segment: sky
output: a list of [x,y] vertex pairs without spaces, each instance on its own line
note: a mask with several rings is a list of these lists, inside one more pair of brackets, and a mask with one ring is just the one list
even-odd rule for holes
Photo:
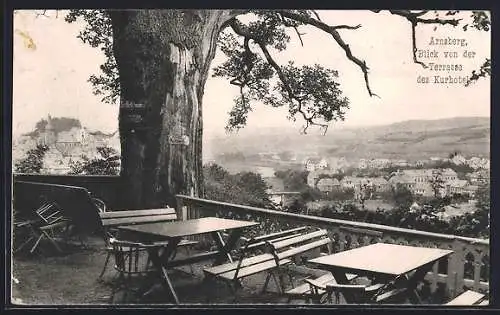
[[[346,121],[334,123],[329,128],[338,128],[386,124],[405,120],[446,118],[460,116],[490,116],[490,79],[483,79],[468,87],[458,85],[417,83],[417,75],[449,74],[445,72],[434,72],[414,63],[412,58],[411,29],[408,22],[403,18],[384,12],[376,14],[368,11],[319,11],[322,21],[331,24],[362,24],[358,30],[341,30],[341,35],[358,58],[366,61],[370,69],[369,78],[372,89],[379,97],[370,97],[365,87],[363,75],[358,67],[346,59],[344,52],[329,35],[311,27],[303,28],[303,47],[294,33],[290,33],[292,41],[286,51],[273,54],[278,63],[285,65],[288,60],[294,60],[298,65],[317,63],[339,72],[339,81],[344,94],[350,101],[350,108],[347,112]],[[64,116],[77,118],[90,129],[111,132],[117,129],[118,105],[101,103],[100,96],[93,95],[91,85],[86,81],[90,75],[99,72],[99,65],[105,60],[102,52],[83,43],[76,37],[82,27],[80,23],[67,24],[64,20],[64,12],[59,12],[57,17],[49,11],[48,17],[36,15],[34,11],[18,11],[14,18],[13,113],[13,130],[14,136],[31,131],[37,121],[49,114],[56,117]],[[490,54],[491,33],[487,32],[471,31],[465,32],[459,27],[443,26],[434,30],[434,26],[419,25],[417,29],[417,47],[422,48],[434,48],[440,52],[441,57],[432,61],[441,64],[461,64],[464,70],[458,74],[466,76],[479,67]],[[204,119],[204,135],[208,137],[223,134],[228,115],[238,90],[224,79],[210,77],[207,82],[203,101]],[[299,130],[304,123],[299,119],[294,123],[286,119],[287,109],[269,108],[262,104],[255,104],[254,110],[250,113],[247,126],[242,132],[251,132],[263,127],[287,127]],[[467,47],[453,46],[429,46],[431,37],[467,39]],[[456,59],[443,58],[443,51],[456,51],[461,56]],[[464,50],[476,52],[475,58],[462,58]],[[213,66],[221,63],[225,57],[218,51]],[[466,18],[471,12],[461,12]]]

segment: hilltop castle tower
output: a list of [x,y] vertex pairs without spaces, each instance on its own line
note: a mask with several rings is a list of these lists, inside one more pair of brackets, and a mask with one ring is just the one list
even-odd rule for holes
[[49,113],[47,120],[47,123],[45,127],[44,133],[41,138],[42,138],[42,142],[44,145],[51,146],[55,144],[56,140],[56,136],[52,120],[52,118]]

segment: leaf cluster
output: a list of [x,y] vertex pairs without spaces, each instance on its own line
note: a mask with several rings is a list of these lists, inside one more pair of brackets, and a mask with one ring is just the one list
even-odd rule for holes
[[118,175],[120,170],[120,157],[117,152],[117,151],[110,147],[102,146],[104,147],[97,147],[98,156],[93,158],[92,159],[86,156],[82,156],[82,161],[70,162],[70,170],[69,174],[76,175],[76,174],[91,175]]
[[29,174],[39,174],[43,168],[43,160],[47,151],[49,150],[49,147],[45,145],[37,145],[35,149],[31,149],[27,152],[26,157],[18,161],[15,165],[15,172]]
[[216,164],[210,164],[203,167],[204,177],[205,198],[213,200],[221,201],[244,205],[260,207],[267,207],[271,206],[271,202],[268,197],[267,192],[267,185],[260,175],[252,172],[242,172],[235,174],[230,174],[227,170]]

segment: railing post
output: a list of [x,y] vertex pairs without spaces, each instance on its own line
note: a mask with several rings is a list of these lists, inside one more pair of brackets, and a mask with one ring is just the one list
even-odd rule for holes
[[476,254],[474,258],[474,271],[473,275],[474,285],[474,290],[479,290],[480,286],[480,281],[481,265],[483,257],[483,253],[478,253],[480,254]]
[[184,202],[182,197],[176,196],[176,209],[177,217],[181,219],[180,220],[184,221],[188,219],[187,216],[186,206],[185,208],[184,206]]
[[448,273],[447,282],[447,292],[450,297],[454,297],[455,296],[463,291],[462,289],[464,284],[464,260],[465,258],[462,241],[455,239],[452,244],[453,254],[449,256],[448,261],[448,266],[447,275]]
[[341,252],[345,250],[346,246],[346,240],[345,233],[343,231],[339,231],[339,251]]

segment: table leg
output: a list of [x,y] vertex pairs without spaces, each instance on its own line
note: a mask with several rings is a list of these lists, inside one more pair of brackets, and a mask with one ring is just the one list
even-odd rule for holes
[[[332,270],[331,272],[338,284],[349,284],[349,281],[346,276],[345,272],[338,271],[336,270]],[[356,295],[351,292],[347,291],[348,292],[341,292],[345,299],[348,304],[350,304],[355,303],[359,301],[356,296]]]
[[175,291],[172,283],[168,275],[167,270],[166,268],[162,266],[161,269],[162,274],[165,281],[169,289],[169,290],[173,297],[176,304],[180,304],[179,300]]
[[[154,266],[159,272],[162,279],[162,286],[168,290],[172,296],[176,304],[180,303],[172,283],[168,275],[168,271],[166,267],[172,255],[175,251],[181,239],[180,238],[170,239],[162,254],[159,253],[159,248],[156,248],[149,251],[149,255]],[[145,294],[147,295],[152,290],[150,290]]]
[[415,272],[408,280],[406,286],[408,289],[410,302],[413,304],[421,304],[422,302],[420,297],[417,291],[417,287],[419,283],[423,280],[425,276],[432,268],[436,261],[432,262],[424,265],[415,271]]
[[229,260],[229,262],[233,262],[230,252],[235,246],[242,233],[241,228],[232,230],[226,243],[224,242],[220,233],[218,232],[213,232],[212,235],[216,243],[219,253],[214,261],[213,265],[217,265],[222,263],[227,260]]

